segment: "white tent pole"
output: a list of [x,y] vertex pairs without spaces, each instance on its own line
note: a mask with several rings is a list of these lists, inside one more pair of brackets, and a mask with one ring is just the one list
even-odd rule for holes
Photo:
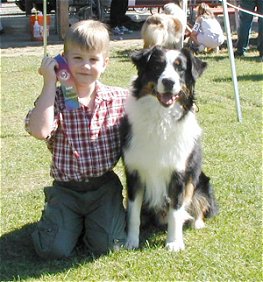
[[44,52],[44,56],[48,55],[47,54],[47,4],[46,0],[43,0],[43,15],[44,19],[43,24],[43,40]]
[[238,120],[240,122],[242,122],[242,114],[240,104],[239,94],[238,87],[237,77],[236,73],[236,69],[235,65],[233,48],[231,34],[229,16],[228,14],[226,0],[220,0],[222,1],[224,16],[224,22],[225,28],[227,35],[227,41],[229,57],[231,65],[232,77],[233,84],[234,88],[235,95],[236,109]]
[[[182,4],[182,8],[185,14],[186,20],[186,24],[187,22],[187,0],[183,0]],[[184,40],[184,34],[182,34],[181,43],[180,41],[181,45],[181,48],[183,48]]]

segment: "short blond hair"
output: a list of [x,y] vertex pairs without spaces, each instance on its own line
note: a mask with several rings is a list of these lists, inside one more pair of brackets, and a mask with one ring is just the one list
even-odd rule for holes
[[95,51],[99,53],[103,53],[104,57],[109,57],[109,50],[110,38],[107,25],[101,22],[94,20],[84,20],[79,22],[78,22],[70,27],[64,39],[64,52],[67,53],[71,46],[78,46],[82,49],[85,49],[89,51]]

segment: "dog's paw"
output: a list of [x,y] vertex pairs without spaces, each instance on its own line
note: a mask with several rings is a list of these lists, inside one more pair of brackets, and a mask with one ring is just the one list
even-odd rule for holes
[[175,241],[173,242],[166,243],[166,249],[167,249],[172,252],[177,252],[185,249],[185,246],[183,242]]
[[128,238],[126,242],[125,247],[130,250],[135,249],[137,249],[139,246],[139,239],[135,238]]
[[198,218],[200,219],[195,220],[194,224],[194,228],[197,229],[201,229],[205,227],[205,223],[204,223],[203,219]]

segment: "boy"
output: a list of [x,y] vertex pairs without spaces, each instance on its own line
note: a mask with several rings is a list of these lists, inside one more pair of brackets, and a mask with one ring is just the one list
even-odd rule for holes
[[34,137],[47,141],[48,146],[52,153],[51,175],[54,179],[53,186],[44,188],[46,204],[40,221],[32,236],[35,249],[39,256],[43,258],[61,258],[71,256],[81,235],[88,250],[95,255],[101,255],[124,244],[126,238],[125,227],[125,212],[122,201],[122,186],[118,177],[112,170],[120,157],[121,153],[119,127],[120,121],[124,114],[124,102],[128,94],[128,90],[103,85],[98,80],[108,64],[109,34],[105,25],[97,21],[89,20],[79,22],[72,26],[65,37],[64,48],[64,57],[67,62],[75,83],[79,107],[71,110],[66,108],[61,87],[56,87],[57,79],[55,70],[58,66],[56,60],[50,57],[44,57],[38,72],[43,76],[44,83],[42,91],[36,102],[33,110],[28,113],[25,123],[27,131]]

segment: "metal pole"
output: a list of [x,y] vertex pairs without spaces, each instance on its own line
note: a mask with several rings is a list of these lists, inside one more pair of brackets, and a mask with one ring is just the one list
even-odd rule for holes
[[[187,0],[183,0],[182,4],[182,8],[185,14],[186,20],[186,25],[187,23]],[[181,45],[181,48],[183,48],[184,40],[184,34],[182,34],[181,43],[180,41]]]
[[227,8],[226,0],[222,0],[223,9],[224,15],[224,22],[225,28],[227,35],[227,41],[229,57],[231,65],[232,77],[235,95],[236,109],[238,120],[240,122],[242,122],[242,114],[241,110],[240,103],[239,95],[237,78],[235,65],[233,48],[231,34],[230,26],[229,17],[228,13]]
[[44,19],[43,24],[43,40],[44,52],[44,56],[48,55],[47,54],[47,4],[46,0],[43,0],[43,15]]

